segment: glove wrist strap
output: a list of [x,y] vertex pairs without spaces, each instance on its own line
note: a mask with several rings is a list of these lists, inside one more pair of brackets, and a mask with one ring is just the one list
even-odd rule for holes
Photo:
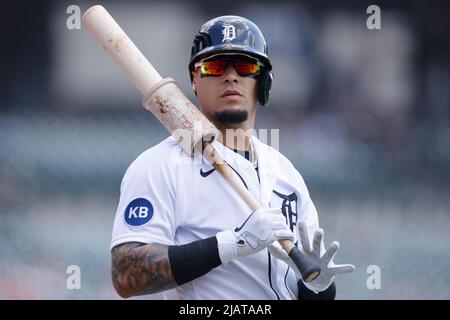
[[236,243],[235,245],[236,238],[232,230],[225,230],[227,231],[223,231],[216,234],[217,242],[217,246],[220,259],[222,263],[226,263],[238,257],[236,247]]

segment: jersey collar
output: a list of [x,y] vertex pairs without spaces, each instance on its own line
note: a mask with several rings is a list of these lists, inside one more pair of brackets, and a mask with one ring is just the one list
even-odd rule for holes
[[[264,207],[268,206],[273,191],[277,181],[279,166],[279,153],[273,150],[267,145],[261,142],[256,136],[252,136],[253,145],[256,151],[258,159],[258,171],[260,182],[260,202]],[[212,142],[215,149],[227,163],[234,167],[250,170],[255,170],[252,163],[239,154],[230,149],[217,140]]]

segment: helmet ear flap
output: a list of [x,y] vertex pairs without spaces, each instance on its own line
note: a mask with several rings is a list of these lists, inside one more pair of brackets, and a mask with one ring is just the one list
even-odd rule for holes
[[270,98],[271,89],[273,77],[273,75],[272,71],[265,69],[261,72],[257,85],[257,94],[258,102],[263,106],[267,106]]

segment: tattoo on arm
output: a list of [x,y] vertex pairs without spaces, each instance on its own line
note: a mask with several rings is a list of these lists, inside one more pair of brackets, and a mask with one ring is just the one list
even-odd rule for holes
[[159,244],[147,244],[135,242],[130,242],[114,247],[111,252],[112,256],[112,280],[117,292],[123,297],[155,293],[173,288],[177,286],[171,270],[168,254],[168,246]]

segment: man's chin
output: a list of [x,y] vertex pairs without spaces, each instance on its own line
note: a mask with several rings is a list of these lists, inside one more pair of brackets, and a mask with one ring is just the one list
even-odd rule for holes
[[247,121],[248,117],[248,112],[245,110],[241,110],[237,109],[235,110],[231,109],[227,109],[227,110],[220,111],[216,111],[214,114],[215,121],[222,124],[236,124],[241,123]]

